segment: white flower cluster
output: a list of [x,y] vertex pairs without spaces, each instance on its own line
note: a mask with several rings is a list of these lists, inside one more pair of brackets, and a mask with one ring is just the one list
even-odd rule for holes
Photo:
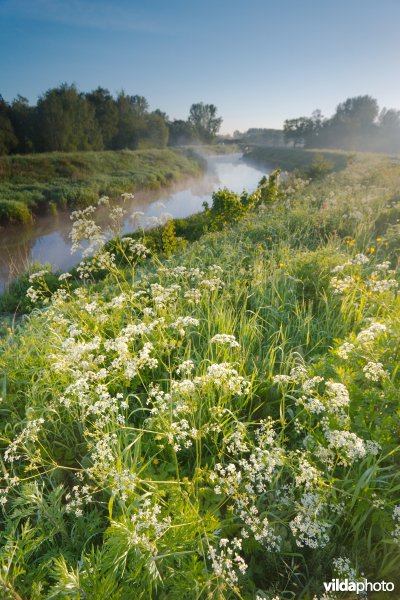
[[112,469],[117,461],[115,449],[117,444],[118,438],[116,433],[108,434],[110,433],[104,433],[93,445],[91,453],[92,465],[90,471],[97,474],[101,480],[107,479],[109,475],[110,469]]
[[235,538],[231,541],[225,538],[220,539],[217,549],[211,546],[210,545],[209,555],[214,573],[217,578],[222,580],[225,584],[231,588],[235,588],[238,581],[238,577],[237,570],[243,575],[247,569],[247,565],[243,559],[237,552],[241,550],[242,544],[241,539]]
[[345,385],[341,383],[328,380],[325,384],[325,390],[327,397],[327,407],[328,411],[333,412],[338,412],[340,409],[349,407],[350,401],[349,394]]
[[240,348],[240,345],[236,339],[235,336],[226,334],[216,334],[211,338],[210,343],[220,344],[223,345],[227,345],[231,348]]
[[130,547],[137,547],[152,554],[157,553],[157,539],[163,535],[171,526],[171,519],[169,516],[160,518],[162,510],[160,505],[156,503],[152,504],[151,500],[147,498],[143,503],[142,508],[139,509],[136,514],[131,517],[128,528],[129,532],[128,537],[128,543]]
[[184,336],[186,332],[186,328],[190,326],[198,326],[199,324],[199,320],[195,318],[188,316],[181,316],[174,322],[171,325],[172,328],[176,329],[181,336]]
[[302,547],[307,546],[314,549],[326,546],[329,541],[329,537],[327,531],[329,527],[328,523],[318,519],[320,515],[325,507],[320,495],[317,493],[306,492],[301,499],[298,512],[292,521],[290,521],[289,525],[298,547]]
[[129,252],[136,258],[147,258],[151,253],[149,249],[143,244],[129,237],[121,237],[121,243],[128,248]]
[[357,581],[357,572],[355,568],[351,566],[351,563],[349,559],[345,557],[339,557],[333,559],[333,566],[336,573],[341,579],[349,579],[349,581]]
[[344,342],[336,351],[338,356],[344,360],[348,360],[350,354],[354,349],[355,348],[354,344],[348,342]]
[[[158,360],[150,355],[154,350],[153,344],[147,341],[139,352],[137,356],[130,359],[126,361],[125,366],[125,376],[127,379],[131,379],[138,375],[140,371],[146,367],[150,369],[156,368],[158,365]],[[115,360],[113,364],[114,366]]]
[[123,501],[127,500],[128,496],[128,492],[130,493],[134,492],[137,486],[138,480],[138,476],[127,469],[123,469],[122,471],[118,471],[115,469],[110,470],[110,478],[112,481],[111,485],[112,489],[112,493],[115,497],[119,493]]
[[45,422],[43,418],[39,418],[28,422],[25,427],[21,432],[8,446],[4,453],[4,461],[12,463],[16,460],[23,458],[23,454],[18,454],[18,450],[22,451],[22,447],[29,443],[36,443],[41,429],[41,425]]
[[249,537],[249,533],[253,534],[254,539],[265,546],[270,551],[275,551],[279,549],[280,537],[275,535],[266,516],[261,516],[256,504],[257,498],[268,490],[268,485],[283,464],[283,449],[274,445],[275,435],[270,421],[265,421],[255,433],[256,443],[250,450],[250,446],[243,441],[244,429],[229,436],[226,441],[226,449],[236,455],[242,452],[242,457],[237,460],[237,464],[231,462],[226,465],[217,463],[209,476],[210,481],[214,484],[214,491],[216,495],[224,494],[233,500],[235,513],[245,525],[242,531],[243,537]]
[[182,419],[179,421],[170,423],[169,427],[169,431],[167,431],[167,438],[170,445],[174,448],[175,452],[179,452],[183,448],[187,448],[191,447],[193,443],[193,439],[197,437],[199,432],[196,428],[190,427],[189,423],[186,419]]
[[346,276],[342,278],[334,277],[330,280],[330,284],[333,289],[334,294],[339,294],[337,295],[344,294],[352,290],[356,284],[356,280],[350,275],[346,275]]
[[234,456],[241,453],[249,451],[249,445],[245,440],[246,428],[244,424],[240,422],[237,422],[236,427],[237,427],[236,431],[235,431],[226,438],[225,443],[226,448],[229,453]]
[[[385,272],[389,270],[390,268],[390,261],[383,261],[385,262],[375,265],[375,269],[379,271],[383,271]],[[392,270],[391,272],[393,272]]]
[[184,298],[187,300],[188,304],[192,304],[195,305],[199,304],[199,303],[201,299],[201,291],[197,288],[192,288],[190,289],[184,293]]
[[276,535],[271,527],[267,517],[261,517],[258,509],[254,503],[252,503],[248,497],[244,496],[237,499],[235,504],[238,510],[238,515],[245,526],[241,531],[242,537],[245,538],[249,538],[249,532],[251,532],[255,540],[261,544],[270,552],[276,552],[280,550],[281,537]]
[[371,277],[366,284],[369,289],[374,293],[383,293],[389,291],[398,289],[399,285],[398,281],[394,279],[376,279],[375,277]]
[[364,329],[365,330],[360,331],[356,338],[356,342],[362,344],[366,344],[375,340],[378,336],[387,332],[387,328],[385,324],[377,322],[371,322],[368,328]]
[[328,430],[325,431],[325,437],[328,442],[328,447],[336,451],[340,456],[340,463],[346,466],[353,462],[361,459],[368,455],[377,455],[381,449],[380,445],[373,441],[366,441],[359,437],[354,433],[344,430]]
[[[305,393],[296,400],[297,404],[303,406],[310,414],[320,414],[324,412],[335,414],[343,419],[346,416],[343,410],[349,406],[350,400],[348,391],[344,384],[330,380],[325,381],[321,376],[316,376],[303,382],[302,387]],[[318,394],[317,387],[321,382],[325,382],[325,390],[323,394]]]
[[213,292],[223,288],[225,284],[224,283],[220,278],[214,277],[213,278],[205,279],[201,280],[200,283],[201,287],[210,291]]
[[302,455],[298,467],[298,471],[295,476],[295,480],[296,486],[303,486],[307,489],[311,488],[317,483],[319,479],[321,474],[317,468],[310,464],[310,462]]
[[88,503],[92,502],[92,497],[88,486],[81,486],[77,485],[72,488],[72,493],[68,492],[65,498],[67,502],[66,507],[66,512],[74,513],[78,517],[83,516],[83,506]]
[[30,274],[29,278],[29,282],[31,283],[38,279],[39,279],[48,274],[48,270],[44,269],[46,270],[43,270]]
[[[72,242],[71,253],[73,253],[79,249],[83,249],[83,257],[88,256],[103,246],[105,242],[105,236],[100,226],[96,224],[94,220],[88,217],[95,212],[96,208],[92,206],[90,206],[82,210],[72,212],[70,219],[74,222],[70,233],[70,237]],[[85,242],[86,248],[81,242]]]
[[359,253],[355,255],[355,257],[351,260],[351,264],[358,265],[364,265],[369,263],[369,258],[365,255],[361,253]]
[[179,375],[183,374],[185,375],[189,375],[194,369],[194,363],[193,361],[189,359],[180,364],[176,369],[176,373]]
[[395,526],[392,535],[399,544],[400,544],[400,505],[396,505],[394,508],[392,516]]
[[370,380],[376,382],[387,377],[389,375],[387,371],[383,368],[383,363],[370,361],[364,366],[363,370],[365,377]]
[[168,287],[164,287],[159,284],[151,284],[150,287],[152,297],[156,308],[165,308],[171,304],[176,301],[177,295],[180,290],[181,290],[181,286],[177,284],[174,284]]
[[237,370],[233,369],[230,364],[225,362],[226,363],[214,363],[209,366],[205,375],[195,378],[194,381],[196,384],[203,385],[210,383],[223,390],[236,395],[241,395],[248,394],[250,391],[251,383],[238,374]]
[[61,274],[60,275],[58,278],[59,281],[63,281],[68,279],[73,276],[70,274],[72,273],[66,272]]
[[289,375],[283,374],[275,375],[272,379],[273,383],[278,384],[300,383],[307,375],[307,368],[303,365],[297,365],[291,369]]

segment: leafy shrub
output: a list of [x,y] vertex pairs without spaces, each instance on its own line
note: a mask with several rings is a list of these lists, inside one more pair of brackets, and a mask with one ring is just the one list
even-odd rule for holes
[[28,207],[23,203],[18,201],[8,200],[0,200],[0,224],[10,223],[17,224],[26,224],[32,222],[32,216],[30,211]]

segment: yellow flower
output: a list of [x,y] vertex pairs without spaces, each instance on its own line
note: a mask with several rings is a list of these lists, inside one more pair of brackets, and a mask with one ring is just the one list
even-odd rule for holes
[[160,463],[159,462],[158,458],[154,458],[153,463],[154,464],[156,465]]
[[374,253],[376,251],[375,247],[370,247],[369,250],[370,253]]
[[377,237],[376,240],[378,242],[382,242],[383,240],[383,238],[379,237]]

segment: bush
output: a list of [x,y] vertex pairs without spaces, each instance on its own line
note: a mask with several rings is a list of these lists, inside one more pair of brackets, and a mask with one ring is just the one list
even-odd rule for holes
[[28,207],[22,202],[10,200],[0,200],[0,224],[12,223],[13,224],[27,224],[32,222],[32,215]]

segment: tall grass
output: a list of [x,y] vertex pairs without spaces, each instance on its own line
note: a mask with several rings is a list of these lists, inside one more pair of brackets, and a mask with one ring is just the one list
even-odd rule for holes
[[[361,159],[344,172],[310,185],[299,179],[289,180],[276,201],[263,204],[224,231],[208,233],[179,253],[166,259],[150,254],[139,240],[116,237],[113,253],[99,246],[94,256],[80,266],[82,286],[72,290],[67,275],[61,279],[62,288],[50,295],[44,272],[31,276],[30,299],[48,302],[11,330],[2,345],[2,482],[1,583],[4,598],[119,600],[131,598],[179,598],[308,599],[324,597],[323,583],[333,577],[391,581],[400,586],[397,566],[400,536],[399,479],[398,343],[400,334],[397,256],[376,223],[398,184],[399,170],[389,162],[372,163]],[[92,215],[84,211],[78,214],[74,240],[93,229]],[[106,276],[96,283],[99,270]]]
[[134,151],[125,150],[121,151],[54,153],[0,157],[0,224],[13,223],[26,223],[32,220],[34,215],[69,208],[80,208],[97,203],[99,195],[107,195],[114,198],[123,193],[129,193],[142,189],[156,189],[176,183],[183,178],[199,175],[202,170],[202,160],[190,150],[153,149]]

